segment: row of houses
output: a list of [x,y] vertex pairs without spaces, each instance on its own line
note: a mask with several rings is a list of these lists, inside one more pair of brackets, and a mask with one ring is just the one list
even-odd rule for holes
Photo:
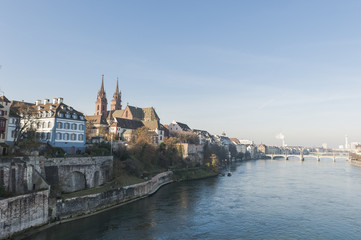
[[[257,149],[253,142],[248,140],[239,140],[235,138],[228,138],[225,134],[219,135],[213,135],[204,130],[192,129],[185,123],[174,121],[167,125],[162,124],[156,110],[152,107],[143,108],[135,106],[126,105],[123,110],[122,106],[121,93],[118,86],[118,79],[116,83],[116,89],[111,102],[111,107],[108,111],[108,103],[104,86],[104,76],[103,74],[95,105],[95,110],[94,115],[85,115],[75,109],[70,105],[64,103],[64,99],[60,97],[51,99],[38,100],[32,103],[22,101],[10,100],[4,96],[0,96],[0,154],[6,154],[7,147],[14,144],[17,139],[26,137],[27,130],[33,130],[36,134],[37,139],[54,147],[60,147],[70,154],[84,151],[86,146],[87,140],[103,138],[107,140],[117,140],[130,141],[135,140],[137,129],[145,127],[153,134],[152,143],[159,144],[166,138],[181,133],[191,133],[199,137],[197,143],[182,142],[184,148],[189,150],[184,154],[187,157],[194,155],[202,156],[202,147],[205,143],[218,144],[227,148],[230,144],[235,145],[238,152],[244,153],[249,152],[252,157],[256,157]],[[193,146],[185,144],[193,144]]]

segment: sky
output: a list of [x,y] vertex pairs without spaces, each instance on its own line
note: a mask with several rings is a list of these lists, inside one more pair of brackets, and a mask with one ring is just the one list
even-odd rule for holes
[[94,114],[96,97],[100,87],[102,73],[109,104],[112,98],[118,77],[124,107],[128,104],[134,106],[155,108],[164,125],[174,120],[188,124],[192,128],[206,130],[213,134],[225,133],[230,137],[253,140],[257,143],[282,144],[275,136],[282,132],[288,145],[319,146],[324,143],[332,147],[344,144],[345,134],[351,143],[361,141],[361,114],[359,107],[361,100],[361,5],[361,1],[305,0],[223,1],[219,0],[175,1],[162,0],[148,1],[40,1],[0,0],[0,93],[12,100],[22,100],[33,102],[38,99],[63,97],[65,103],[86,114]]

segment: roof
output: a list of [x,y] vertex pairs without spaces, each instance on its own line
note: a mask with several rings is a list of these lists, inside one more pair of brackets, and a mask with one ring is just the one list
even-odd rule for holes
[[183,123],[177,122],[176,122],[180,128],[184,131],[191,131],[191,130],[188,125]]
[[[48,117],[54,117],[68,119],[66,118],[71,118],[81,120],[85,120],[84,116],[84,114],[78,111],[77,111],[70,106],[61,102],[62,103],[54,103],[50,102],[46,104],[40,104],[36,105],[34,104],[21,101],[12,101],[11,107],[14,108],[14,111],[25,106],[29,107],[30,108],[35,112],[39,113],[43,113],[45,114],[41,117],[43,118]],[[46,114],[49,113],[51,114]]]
[[124,112],[124,110],[115,110],[114,112],[113,110],[112,117],[117,118],[121,118]]
[[240,143],[239,139],[235,138],[229,138],[230,140],[236,144],[240,144]]
[[6,102],[10,103],[10,101],[4,96],[0,96],[0,101],[2,102]]
[[151,130],[157,130],[155,129],[161,130],[162,128],[161,123],[160,125],[159,121],[155,120],[151,121],[143,121],[144,126],[150,129]]
[[[133,119],[137,119],[147,121],[160,120],[154,108],[153,107],[145,108],[141,108],[127,105],[126,109],[124,110],[117,110],[120,111],[124,111],[118,113],[122,113],[122,118],[125,118],[124,113],[128,108],[133,118]],[[116,117],[118,117],[117,115]]]
[[144,113],[144,120],[152,120],[150,121],[156,120],[160,120],[154,108],[152,107],[148,108],[142,108],[142,109]]
[[107,124],[107,123],[104,117],[101,116],[103,115],[87,115],[89,116],[85,116],[85,118],[89,123],[94,124]]
[[124,129],[136,129],[144,126],[142,122],[137,120],[133,120],[121,118],[115,118],[116,121],[117,122],[112,124],[116,124],[117,127],[120,127]]

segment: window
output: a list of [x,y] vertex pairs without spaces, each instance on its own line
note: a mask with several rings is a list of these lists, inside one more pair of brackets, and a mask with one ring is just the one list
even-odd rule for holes
[[49,140],[51,135],[50,133],[47,133],[47,135],[46,139]]
[[62,138],[62,134],[61,133],[57,133],[57,140],[61,140]]
[[73,123],[72,126],[72,130],[77,130],[77,124]]
[[76,134],[72,134],[71,136],[71,140],[76,140]]
[[6,110],[4,115],[7,115],[7,111]]
[[15,131],[14,129],[11,133],[11,137],[14,138],[15,136]]
[[83,134],[79,134],[78,136],[78,140],[81,141],[83,141]]
[[51,128],[51,122],[48,122],[48,128]]
[[79,130],[84,130],[83,127],[84,127],[81,123],[79,126]]
[[70,128],[70,124],[69,123],[65,123],[64,126],[65,129],[69,129]]
[[42,127],[45,128],[46,128],[47,124],[46,126],[46,122],[43,122]]
[[99,110],[99,104],[97,107],[97,110]]
[[77,114],[74,113],[72,116],[73,119],[77,119],[78,118]]
[[57,123],[57,128],[61,129],[62,127],[63,129],[63,124],[60,122]]
[[45,133],[44,132],[40,134],[42,135],[40,136],[42,140],[45,139]]
[[68,118],[72,117],[71,116],[70,113],[66,113],[65,117]]
[[64,140],[69,140],[69,135],[70,134],[66,133],[64,135]]

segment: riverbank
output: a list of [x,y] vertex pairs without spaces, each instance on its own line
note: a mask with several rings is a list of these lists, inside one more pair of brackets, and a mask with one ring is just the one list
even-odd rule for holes
[[203,179],[211,177],[215,177],[218,176],[219,172],[219,171],[212,169],[208,167],[199,167],[197,168],[193,168],[177,169],[173,170],[174,175],[174,179],[175,181],[179,181],[198,180]]
[[150,196],[154,194],[162,187],[173,182],[180,181],[197,180],[212,177],[216,177],[218,173],[207,167],[198,167],[200,168],[178,169],[161,173],[157,175],[148,181],[119,188],[105,191],[100,193],[85,195],[77,197],[56,200],[55,205],[56,211],[52,210],[48,223],[41,226],[31,228],[14,234],[11,238],[18,240],[27,238],[36,233],[52,227],[56,225],[89,217],[139,200]]
[[355,166],[361,167],[361,161],[359,160],[351,160],[350,163]]

